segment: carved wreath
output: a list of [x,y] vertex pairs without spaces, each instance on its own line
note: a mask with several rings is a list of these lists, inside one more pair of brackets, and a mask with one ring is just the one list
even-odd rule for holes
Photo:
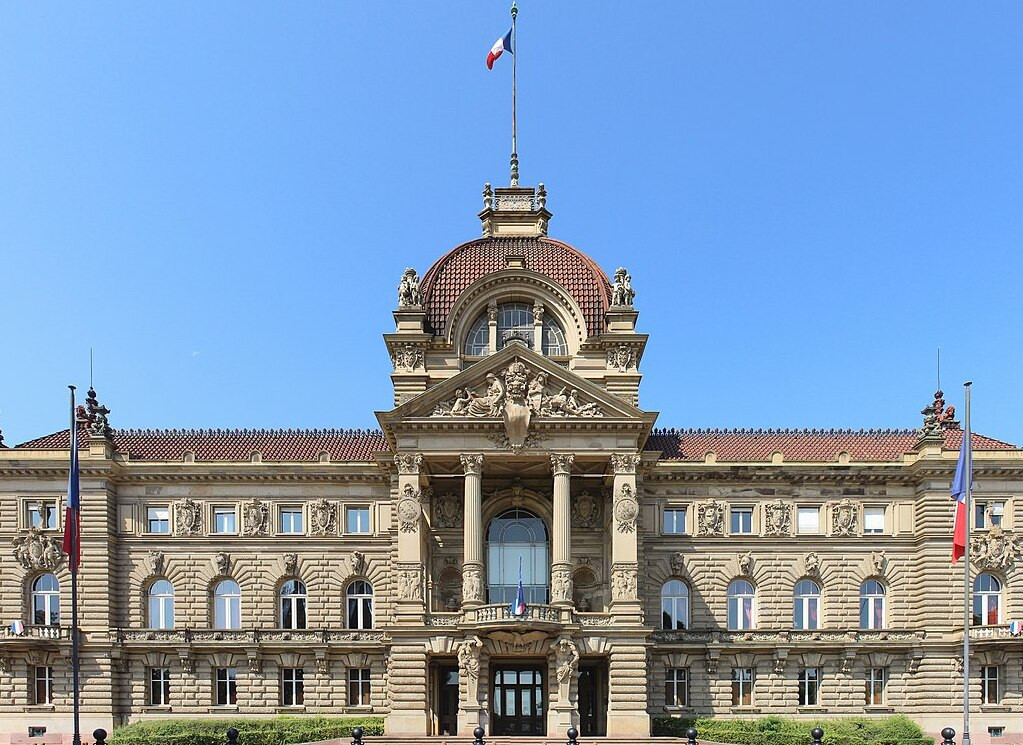
[[638,502],[635,497],[631,486],[627,483],[622,485],[619,496],[614,505],[614,512],[619,532],[630,533],[635,531],[639,511]]
[[419,525],[419,520],[421,512],[420,499],[420,493],[411,486],[407,484],[397,506],[397,513],[401,532],[417,532]]

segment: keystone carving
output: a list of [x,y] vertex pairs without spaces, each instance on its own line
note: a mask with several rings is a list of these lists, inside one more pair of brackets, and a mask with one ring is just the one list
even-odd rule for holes
[[189,498],[185,498],[175,504],[174,515],[175,513],[175,524],[176,532],[180,535],[196,535],[202,532],[202,506]]
[[782,501],[775,501],[764,504],[764,534],[767,536],[790,536],[792,532],[792,518],[791,505]]
[[298,572],[298,553],[285,553],[283,557],[284,571],[286,576],[297,576]]
[[225,552],[218,552],[213,559],[213,565],[218,575],[227,575],[230,570],[231,562],[230,555]]
[[741,576],[751,576],[753,561],[751,552],[746,552],[738,555],[737,560],[737,565]]
[[978,535],[972,538],[970,549],[970,557],[973,564],[982,569],[1005,570],[1012,566],[1021,548],[1019,539],[1015,536],[1005,532],[1000,526],[992,526],[985,535]]
[[265,535],[269,533],[270,519],[270,512],[269,505],[261,501],[256,497],[243,506],[244,530],[245,535]]
[[816,577],[820,576],[820,558],[816,552],[810,552],[805,555],[804,560],[805,571],[806,575]]
[[858,522],[858,514],[859,508],[857,504],[848,499],[843,499],[832,507],[832,531],[833,535],[844,536],[854,536],[857,534]]
[[628,483],[623,483],[614,504],[614,514],[618,531],[624,533],[630,533],[635,532],[639,513],[639,506],[632,486]]
[[708,500],[708,501],[697,504],[697,535],[708,536],[720,536],[724,535],[724,523],[725,507],[723,503],[715,500]]
[[14,557],[26,570],[52,570],[58,567],[63,561],[62,544],[57,539],[47,535],[37,528],[31,528],[26,536],[15,538],[12,544]]
[[350,573],[352,576],[365,575],[366,567],[366,558],[363,552],[356,550],[350,554],[349,563]]
[[421,492],[417,490],[410,484],[406,484],[397,505],[397,514],[399,522],[399,528],[401,532],[416,532],[419,527],[419,523],[422,510],[421,505]]
[[157,550],[152,550],[147,553],[146,564],[147,568],[150,575],[161,575],[164,573],[165,561],[165,556],[164,552]]
[[683,576],[685,573],[685,555],[682,551],[673,553],[670,559],[670,565],[672,574],[678,576]]
[[884,574],[887,564],[886,552],[883,550],[881,551],[872,551],[870,557],[870,563],[874,574],[880,576]]
[[337,525],[337,514],[335,505],[325,499],[321,499],[313,502],[309,505],[310,527],[311,534],[316,535],[332,535],[336,533]]

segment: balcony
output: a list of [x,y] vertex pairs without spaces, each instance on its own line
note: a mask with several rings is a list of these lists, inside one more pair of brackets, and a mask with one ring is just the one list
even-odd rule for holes
[[13,631],[9,625],[0,630],[0,645],[7,646],[17,646],[21,645],[36,646],[49,643],[70,642],[71,638],[71,626],[43,625],[26,625],[20,633]]
[[117,642],[147,646],[189,645],[207,647],[240,647],[251,648],[261,646],[307,646],[311,644],[323,644],[360,646],[386,640],[386,632],[379,630],[340,629],[237,629],[231,630],[182,628],[178,629],[116,629]]
[[922,640],[926,632],[922,630],[898,629],[865,630],[853,629],[821,629],[807,630],[767,628],[736,631],[723,631],[708,629],[678,630],[660,630],[653,633],[653,641],[662,643],[755,645],[762,644],[781,644],[804,645],[860,643],[907,643]]
[[569,608],[561,608],[548,605],[535,604],[527,606],[524,614],[516,615],[511,613],[507,604],[491,604],[481,606],[466,612],[465,617],[466,622],[485,627],[518,627],[535,628],[539,626],[558,626],[562,624],[569,624],[573,622],[573,611]]
[[1009,624],[999,625],[971,627],[969,631],[970,640],[1004,639],[1015,638],[1021,635],[1011,633]]

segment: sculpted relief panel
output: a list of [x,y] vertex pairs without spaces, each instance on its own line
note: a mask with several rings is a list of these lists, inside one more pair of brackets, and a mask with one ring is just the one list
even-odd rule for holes
[[13,539],[13,554],[17,561],[27,570],[52,570],[59,566],[63,560],[62,545],[56,538],[46,535],[36,528],[32,528],[26,536]]

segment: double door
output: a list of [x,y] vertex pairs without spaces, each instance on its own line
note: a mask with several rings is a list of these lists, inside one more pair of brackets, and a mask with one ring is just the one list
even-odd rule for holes
[[545,693],[544,676],[546,665],[535,664],[527,665],[498,664],[493,665],[492,684],[491,734],[498,736],[542,736],[546,734],[545,715]]

